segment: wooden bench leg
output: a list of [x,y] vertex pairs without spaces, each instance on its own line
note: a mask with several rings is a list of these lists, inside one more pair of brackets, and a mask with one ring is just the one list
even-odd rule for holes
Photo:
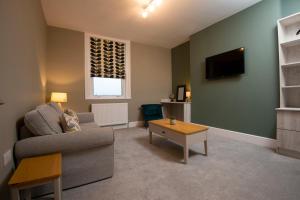
[[187,164],[188,163],[189,153],[189,148],[188,144],[185,144],[184,147],[184,163]]
[[11,188],[11,199],[14,200],[20,200],[20,198],[19,189],[17,188]]
[[207,140],[204,141],[205,155],[208,156],[208,151]]
[[152,144],[152,133],[149,128],[149,143]]
[[62,199],[61,195],[62,197],[62,190],[61,181],[61,177],[60,177],[54,180],[54,199],[56,200],[60,200]]

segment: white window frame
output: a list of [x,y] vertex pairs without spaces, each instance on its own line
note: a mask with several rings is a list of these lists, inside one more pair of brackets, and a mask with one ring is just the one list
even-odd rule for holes
[[[130,51],[131,53],[130,41],[128,40],[122,40],[114,38],[106,37],[89,33],[85,33],[84,45],[85,51],[85,99],[89,100],[102,99],[131,99],[131,58]],[[90,71],[91,67],[90,60],[90,37],[95,37],[103,39],[111,40],[119,42],[125,43],[126,47],[125,48],[125,68],[126,78],[122,80],[122,96],[98,96],[94,95],[93,86],[93,80],[91,76],[90,78]]]

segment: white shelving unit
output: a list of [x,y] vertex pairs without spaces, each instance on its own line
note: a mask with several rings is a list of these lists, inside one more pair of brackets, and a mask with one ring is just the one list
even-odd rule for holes
[[276,108],[277,114],[277,130],[278,152],[284,154],[300,158],[300,35],[295,34],[300,30],[300,12],[295,14],[278,20],[278,31],[279,53],[279,58],[280,98],[280,108]]
[[179,120],[186,122],[191,122],[191,102],[173,102],[161,100],[163,101],[161,101],[163,113],[164,118],[169,118],[172,116]]

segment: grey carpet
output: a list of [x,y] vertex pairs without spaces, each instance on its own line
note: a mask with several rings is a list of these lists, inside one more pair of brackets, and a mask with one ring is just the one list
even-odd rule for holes
[[295,159],[276,154],[271,150],[265,148],[250,144],[232,140],[211,134],[209,135],[208,150],[208,157],[202,156],[203,148],[202,144],[193,146],[190,152],[190,159],[187,165],[180,163],[183,156],[182,148],[168,141],[157,136],[154,136],[153,145],[149,145],[147,131],[141,128],[131,128],[116,131],[115,156],[115,168],[113,178],[69,190],[63,192],[63,200],[137,200],[141,199],[152,200],[233,200],[300,200],[300,160]]

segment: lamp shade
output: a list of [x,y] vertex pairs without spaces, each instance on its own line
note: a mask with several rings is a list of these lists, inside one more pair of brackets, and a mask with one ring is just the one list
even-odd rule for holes
[[51,95],[51,100],[52,102],[63,103],[67,102],[67,93],[52,92]]
[[186,92],[186,97],[189,98],[191,97],[191,92],[189,91]]

